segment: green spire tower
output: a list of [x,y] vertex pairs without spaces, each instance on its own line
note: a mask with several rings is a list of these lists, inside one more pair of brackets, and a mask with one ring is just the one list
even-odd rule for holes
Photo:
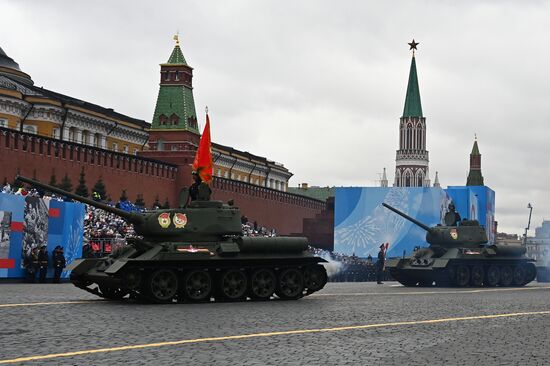
[[418,43],[413,40],[409,45],[412,55],[404,108],[399,127],[399,148],[396,155],[396,166],[394,187],[426,187],[430,186],[429,172],[429,156],[426,147],[426,121],[422,111],[417,72],[416,65],[415,53]]
[[477,142],[477,138],[476,136],[470,157],[470,169],[466,185],[469,186],[484,186],[484,179],[481,172],[481,154],[480,154]]
[[403,117],[423,117],[421,103],[418,81],[415,58],[414,53],[413,54],[410,69],[409,77],[406,96],[404,109],[403,113]]
[[187,63],[180,48],[178,34],[173,38],[176,42],[175,46],[167,62],[161,65],[161,72],[160,87],[152,123],[151,130],[169,131],[178,130],[182,130],[192,132],[199,134],[196,115],[192,84],[193,70]]

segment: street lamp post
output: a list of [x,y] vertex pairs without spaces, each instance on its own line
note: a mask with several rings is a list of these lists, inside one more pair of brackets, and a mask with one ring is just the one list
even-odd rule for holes
[[525,227],[524,240],[523,243],[525,247],[527,243],[527,233],[530,227],[530,224],[533,207],[529,202],[527,208],[530,210],[529,213],[528,223],[526,229]]

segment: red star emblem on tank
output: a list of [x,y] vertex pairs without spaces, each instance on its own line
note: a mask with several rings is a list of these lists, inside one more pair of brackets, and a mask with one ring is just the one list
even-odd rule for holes
[[175,213],[173,220],[175,228],[184,228],[186,225],[188,221],[187,217],[185,213]]

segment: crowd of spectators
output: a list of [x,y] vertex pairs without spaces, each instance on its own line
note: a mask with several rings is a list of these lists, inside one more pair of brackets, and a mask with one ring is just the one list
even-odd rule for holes
[[[376,260],[369,255],[367,258],[360,258],[354,255],[348,255],[340,253],[322,250],[322,249],[310,247],[310,252],[315,255],[323,258],[329,262],[328,266],[329,282],[357,282],[376,281]],[[383,276],[383,280],[389,280],[390,276],[388,272],[384,271]]]
[[[137,236],[132,225],[128,223],[117,215],[92,206],[86,205],[86,210],[84,222],[84,236],[83,257],[100,257],[110,253],[117,248],[126,245],[126,239]],[[117,207],[128,211],[136,211],[135,205],[123,200],[122,204],[117,204]]]
[[241,217],[242,231],[244,236],[252,236],[257,237],[255,236],[266,237],[276,237],[277,235],[275,228],[269,229],[263,226],[259,225],[257,221],[251,222],[249,220],[246,216],[242,215]]

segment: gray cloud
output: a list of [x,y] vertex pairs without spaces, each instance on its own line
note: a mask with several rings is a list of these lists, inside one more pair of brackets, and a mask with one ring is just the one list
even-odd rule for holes
[[122,113],[151,121],[158,90],[159,64],[166,61],[173,47],[172,36],[179,29],[185,58],[194,69],[194,90],[198,113],[210,106],[213,140],[282,162],[295,174],[290,184],[308,182],[313,185],[372,186],[385,166],[392,180],[398,139],[398,121],[402,111],[410,61],[407,44],[413,37],[420,42],[417,63],[424,114],[427,118],[431,179],[438,170],[442,186],[465,184],[474,132],[478,134],[485,183],[496,191],[499,229],[520,234],[527,223],[527,202],[534,204],[533,222],[538,225],[550,211],[549,135],[550,100],[547,37],[550,32],[550,6],[548,2],[446,1],[339,2],[329,1],[201,1],[169,1],[157,2],[113,1],[79,2],[58,0],[49,2],[7,1],[2,2],[1,45],[39,85],[115,109]]

